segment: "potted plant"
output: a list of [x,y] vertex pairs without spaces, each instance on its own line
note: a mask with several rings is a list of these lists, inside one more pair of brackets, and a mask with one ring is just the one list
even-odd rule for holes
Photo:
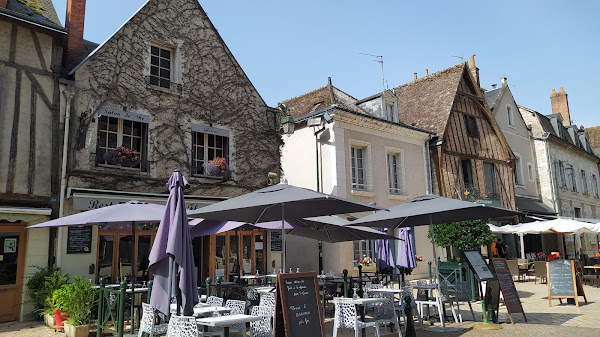
[[205,171],[205,175],[219,177],[227,177],[229,170],[226,159],[221,157],[214,157],[213,159],[208,161],[207,163],[203,164]]
[[34,319],[38,319],[43,316],[45,324],[51,327],[55,326],[55,321],[52,311],[51,304],[53,292],[68,282],[69,277],[67,274],[63,274],[57,269],[51,269],[39,267],[34,267],[38,270],[29,276],[26,284],[28,288],[26,292],[29,298],[24,303],[33,305],[33,311],[28,315]]
[[352,276],[358,276],[358,265],[362,266],[362,272],[375,272],[376,270],[376,259],[374,259],[368,256],[364,255],[363,256],[363,257],[356,260],[357,266],[353,268],[353,271]]
[[97,290],[93,288],[89,281],[80,276],[76,276],[74,282],[63,287],[68,292],[64,299],[64,305],[69,315],[65,323],[65,332],[68,337],[86,337],[89,335],[92,312],[92,308],[94,308],[97,297]]
[[68,291],[66,288],[67,285],[63,285],[61,288],[57,289],[53,292],[52,297],[50,301],[51,309],[53,313],[55,323],[54,327],[64,327],[64,321],[68,318],[68,314],[66,309],[65,300],[68,295]]
[[106,162],[112,165],[117,165],[125,167],[132,167],[137,165],[140,160],[140,156],[138,152],[134,149],[129,148],[124,146],[120,146],[113,150],[109,150],[104,153],[103,157]]

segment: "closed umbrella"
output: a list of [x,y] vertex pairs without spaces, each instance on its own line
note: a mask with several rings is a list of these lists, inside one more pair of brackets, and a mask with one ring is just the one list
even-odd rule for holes
[[[390,245],[389,240],[385,239],[379,239],[375,242],[377,249],[377,265],[378,271],[391,270],[395,269],[395,260]],[[385,232],[385,228],[380,228],[379,231]]]
[[167,184],[169,195],[164,215],[160,223],[149,257],[149,269],[154,275],[154,283],[151,296],[151,305],[165,315],[170,315],[170,304],[172,298],[177,297],[177,315],[182,308],[183,315],[193,315],[193,308],[199,301],[190,230],[185,204],[183,189],[189,186],[187,181],[177,169],[170,178]]
[[400,269],[402,274],[402,278],[404,278],[404,274],[411,274],[412,270],[417,266],[415,257],[415,253],[414,244],[412,236],[410,232],[410,227],[404,227],[399,229],[399,235],[400,241],[397,242],[396,251],[396,266]]
[[[285,220],[290,220],[327,215],[382,210],[382,208],[339,197],[318,192],[308,189],[285,184],[279,184],[255,191],[189,212],[189,216],[213,220],[220,220],[239,221],[254,224],[261,222],[280,221],[282,233],[283,254],[285,254]],[[283,257],[283,268],[285,271],[285,256]]]

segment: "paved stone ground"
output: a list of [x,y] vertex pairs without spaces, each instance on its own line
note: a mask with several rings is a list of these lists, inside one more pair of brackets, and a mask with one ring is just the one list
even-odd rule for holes
[[[472,330],[476,322],[470,321],[471,315],[466,304],[461,305],[461,312],[464,319],[470,319],[460,323],[447,323],[448,327],[461,328],[461,331],[454,332],[424,331],[417,329],[417,336],[508,336],[512,337],[541,336],[545,337],[563,335],[576,334],[576,337],[595,336],[600,336],[600,288],[588,286],[583,286],[588,300],[587,305],[582,302],[584,298],[580,297],[580,307],[564,303],[560,305],[558,300],[553,300],[551,308],[548,304],[547,285],[531,282],[520,282],[516,284],[528,321],[526,324],[521,314],[512,315],[516,324],[511,325],[506,309],[502,304],[500,308],[500,323],[502,329],[493,331]],[[0,337],[16,336],[21,337],[62,337],[65,333],[57,332],[45,326],[40,322],[10,322],[0,324]],[[472,304],[478,323],[481,319],[481,304],[477,302]],[[327,318],[325,330],[327,336],[332,336],[332,318]],[[352,330],[340,330],[338,336],[343,337],[355,335]],[[381,335],[385,336],[397,336],[397,333],[393,334],[389,330]],[[367,336],[374,336],[374,331],[371,329],[367,332]],[[439,321],[431,327],[439,329]],[[94,337],[96,332],[92,332],[89,337]]]

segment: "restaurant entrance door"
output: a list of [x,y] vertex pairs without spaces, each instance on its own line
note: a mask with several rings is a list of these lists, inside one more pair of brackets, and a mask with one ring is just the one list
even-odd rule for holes
[[0,304],[0,322],[13,321],[19,318],[21,307],[21,301],[24,276],[24,268],[26,248],[26,233],[25,224],[21,225],[15,225],[15,223],[0,223]]
[[[136,229],[135,240],[132,241],[131,224],[122,224],[115,228],[100,227],[99,231],[96,282],[98,282],[100,277],[105,277],[109,283],[118,283],[124,276],[131,280],[132,274],[132,269],[136,274],[136,279],[141,282],[149,280],[148,266],[149,262],[148,258],[156,232],[156,228],[157,224],[138,224]],[[131,254],[132,243],[135,245],[135,253],[132,258]]]
[[220,275],[224,280],[231,281],[241,271],[242,274],[264,274],[266,270],[266,231],[258,230],[244,231],[240,230],[221,233],[210,237],[209,275],[214,279]]

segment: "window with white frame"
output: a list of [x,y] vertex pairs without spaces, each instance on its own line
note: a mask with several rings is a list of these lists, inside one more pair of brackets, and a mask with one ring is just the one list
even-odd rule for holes
[[514,128],[514,115],[511,106],[506,106],[507,115],[508,123],[509,126],[513,126]]
[[402,154],[399,152],[392,152],[387,154],[388,173],[389,193],[397,195],[405,195],[404,180],[404,170]]
[[396,112],[396,108],[394,103],[390,102],[385,102],[386,115],[386,119],[389,121],[396,122],[398,121],[398,115]]
[[106,165],[118,167],[124,167],[140,169],[145,169],[145,162],[147,147],[147,136],[148,124],[125,119],[102,115],[99,116],[98,131],[97,156],[97,163],[101,165]]
[[367,190],[366,165],[366,156],[367,148],[359,146],[351,146],[351,160],[352,182],[352,189],[365,191]]
[[229,139],[227,136],[208,133],[198,132],[193,131],[192,134],[192,172],[194,175],[213,176],[222,176],[225,174],[226,170],[225,166],[216,167],[208,162],[216,160],[214,158],[222,158],[225,165],[228,165],[228,153]]
[[370,257],[375,260],[374,250],[375,251],[374,247],[375,245],[373,241],[371,240],[360,240],[358,241],[353,241],[354,251],[354,265],[357,266],[357,260],[364,257],[365,256]]
[[588,185],[587,180],[586,171],[582,169],[580,172],[581,188],[581,190],[582,194],[587,195],[589,194]]
[[592,174],[592,182],[591,182],[594,195],[594,197],[598,198],[600,197],[598,185],[597,179],[596,175]]

